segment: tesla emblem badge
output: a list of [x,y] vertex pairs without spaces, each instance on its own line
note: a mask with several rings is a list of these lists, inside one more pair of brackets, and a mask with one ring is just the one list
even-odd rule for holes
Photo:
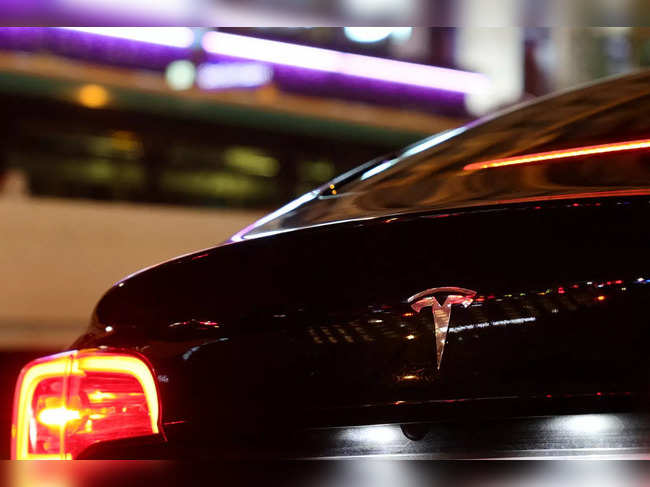
[[[441,362],[446,341],[452,306],[455,304],[460,304],[466,307],[470,305],[477,293],[475,291],[457,287],[440,287],[425,290],[410,297],[408,301],[414,311],[418,313],[425,307],[431,307],[432,309],[434,324],[434,331],[436,346],[437,369],[440,370]],[[436,294],[447,294],[446,298],[442,306],[434,295]]]

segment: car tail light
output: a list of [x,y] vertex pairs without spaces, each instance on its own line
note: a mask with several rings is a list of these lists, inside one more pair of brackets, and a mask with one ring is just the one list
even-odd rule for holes
[[93,349],[67,352],[38,359],[25,366],[21,372],[16,387],[12,429],[12,459],[72,459],[93,443],[110,440],[155,434],[159,434],[159,400],[155,381],[149,365],[140,357],[129,353]]

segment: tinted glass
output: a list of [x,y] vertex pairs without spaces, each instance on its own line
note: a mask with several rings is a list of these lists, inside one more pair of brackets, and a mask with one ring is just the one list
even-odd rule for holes
[[[647,115],[650,110],[650,73],[646,72],[589,86],[579,90],[543,99],[484,121],[438,135],[407,148],[399,155],[363,169],[340,183],[335,180],[333,186],[301,207],[255,228],[249,235],[258,234],[321,223],[430,209],[454,208],[533,198],[554,197],[615,190],[632,191],[650,187],[650,147],[626,147],[592,151],[576,156],[575,152],[584,151],[592,146],[605,147],[612,144],[643,141],[650,146],[650,120]],[[485,169],[468,169],[469,164],[537,154],[541,154],[541,160]],[[570,157],[547,158],[546,152],[561,150],[570,153]]]

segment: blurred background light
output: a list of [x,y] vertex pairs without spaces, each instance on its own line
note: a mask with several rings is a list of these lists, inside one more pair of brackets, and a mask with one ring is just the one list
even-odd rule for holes
[[388,169],[397,163],[400,159],[391,159],[393,160],[386,161],[366,171],[360,176],[360,180],[364,180],[375,175],[380,173]]
[[390,22],[394,25],[405,25],[413,24],[424,9],[425,4],[419,0],[403,0],[399,1],[389,0],[339,0],[343,12],[353,23],[362,23],[380,25]]
[[187,90],[193,86],[196,76],[196,67],[190,60],[177,60],[170,63],[167,67],[165,73],[165,79],[169,87],[174,90]]
[[398,42],[405,42],[409,40],[412,36],[413,28],[411,27],[394,27],[391,33],[391,37]]
[[364,43],[375,43],[387,39],[392,34],[394,29],[391,27],[345,27],[344,31],[347,38],[355,42]]
[[482,93],[488,90],[489,80],[481,74],[439,67],[355,54],[258,38],[249,37],[227,33],[211,31],[204,34],[202,42],[203,48],[208,52],[225,56],[264,61],[275,64],[285,65],[363,78],[379,80],[395,83],[463,93]]
[[206,63],[202,64],[198,67],[197,80],[197,85],[202,89],[207,90],[211,90],[233,88],[243,88],[259,86],[263,85],[271,81],[273,75],[273,71],[272,67],[265,64],[248,62],[226,62],[224,63]]
[[507,27],[495,29],[487,28],[457,28],[457,59],[460,65],[484,74],[490,78],[490,84],[488,89],[480,93],[474,92],[467,96],[465,100],[467,110],[473,115],[480,116],[495,110],[499,107],[510,105],[519,100],[524,92],[524,62],[523,29],[518,27]]
[[107,104],[109,100],[109,95],[107,90],[102,86],[94,84],[87,84],[80,88],[77,95],[78,101],[83,105],[90,108],[99,108]]
[[352,41],[362,43],[374,43],[382,41],[386,39],[391,38],[398,42],[405,42],[411,37],[412,31],[412,27],[345,27],[344,32],[347,38]]
[[339,53],[330,50],[264,39],[213,31],[205,34],[202,40],[203,48],[210,53],[228,56],[255,60],[316,70],[336,72],[339,62]]
[[257,149],[248,147],[231,147],[225,151],[223,156],[225,165],[231,168],[236,169],[242,172],[258,176],[271,177],[275,176],[279,169],[279,162],[274,158]]
[[189,48],[195,41],[194,33],[191,28],[183,27],[62,27],[65,29],[109,37],[144,42],[172,47],[185,48]]
[[[59,13],[58,22],[56,18],[49,21],[49,25],[127,25],[134,26],[189,25],[216,24],[216,16],[211,8],[215,2],[223,3],[223,0],[157,0],[153,2],[149,0],[52,0],[51,7],[47,10],[41,6],[42,10]],[[213,17],[209,20],[205,17],[209,15]]]

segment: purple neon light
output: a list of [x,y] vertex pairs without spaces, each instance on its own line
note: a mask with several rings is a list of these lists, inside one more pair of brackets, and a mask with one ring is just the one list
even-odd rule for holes
[[203,48],[209,53],[308,69],[422,87],[464,93],[482,93],[488,90],[489,80],[483,74],[361,55],[270,40],[212,31],[204,34],[202,41]]
[[183,48],[188,48],[194,43],[194,33],[190,28],[184,27],[61,27],[60,29],[71,30],[88,34],[116,38],[165,46]]
[[20,27],[0,27],[0,49],[6,49],[33,52],[46,51],[76,59],[89,60],[96,62],[105,62],[112,65],[159,70],[163,70],[172,61],[187,58],[191,55],[191,47],[179,47],[187,44],[194,38],[194,32],[188,28],[165,30],[143,28],[138,31],[110,28],[98,28]]

